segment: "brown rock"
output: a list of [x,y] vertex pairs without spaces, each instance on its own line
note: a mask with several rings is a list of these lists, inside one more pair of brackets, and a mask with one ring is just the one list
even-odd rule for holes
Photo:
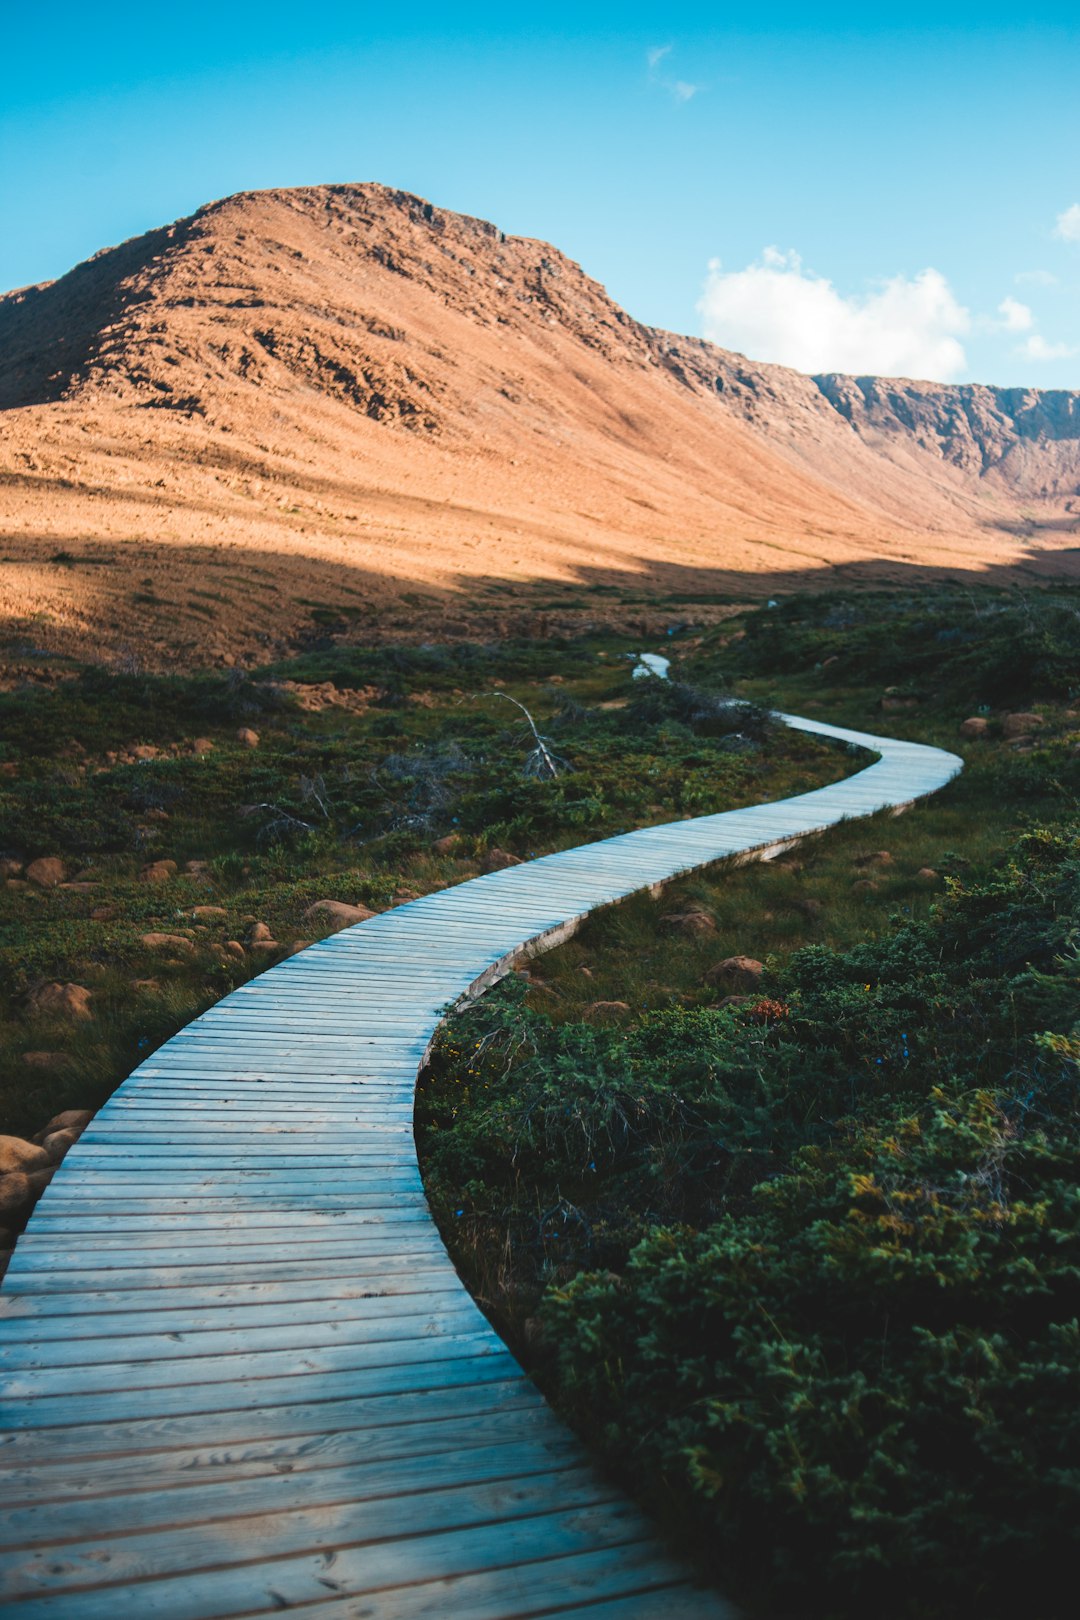
[[486,853],[481,863],[482,872],[489,873],[515,866],[522,863],[521,859],[498,847],[494,847]]
[[451,833],[436,840],[432,846],[433,852],[443,857],[448,856],[455,852],[460,845],[461,841],[460,835],[456,833]]
[[186,862],[184,870],[186,874],[197,877],[201,877],[208,871],[210,862],[203,860],[194,859]]
[[159,980],[151,978],[138,978],[130,981],[130,988],[137,994],[156,994],[161,992],[161,984]]
[[195,949],[193,941],[181,935],[170,933],[151,931],[140,936],[140,942],[147,949],[155,952],[183,956],[193,956]]
[[141,882],[151,884],[162,884],[170,882],[175,876],[178,870],[176,862],[171,860],[160,860],[149,864],[143,868],[139,875]]
[[711,985],[722,985],[740,989],[753,989],[757,987],[764,972],[764,965],[761,961],[742,955],[735,955],[722,960],[710,968],[704,975],[704,982]]
[[871,879],[858,879],[852,885],[852,893],[878,893],[879,885]]
[[33,1200],[34,1192],[28,1173],[14,1171],[0,1176],[0,1212],[19,1212]]
[[682,912],[675,912],[666,914],[660,918],[660,926],[690,935],[699,935],[716,932],[715,922],[711,915],[701,909],[692,909]]
[[1005,715],[1002,724],[1002,734],[1008,740],[1028,735],[1033,731],[1043,726],[1044,718],[1039,714],[1027,712],[1018,712]]
[[23,871],[23,861],[13,857],[0,858],[0,878],[18,878]]
[[137,761],[147,761],[157,759],[159,751],[154,745],[138,745],[131,750],[132,757]]
[[852,863],[858,868],[875,867],[885,867],[893,865],[893,857],[889,851],[883,850],[856,857]]
[[254,944],[260,944],[273,941],[272,930],[262,921],[253,923],[249,933],[249,943]]
[[619,1000],[600,1000],[587,1005],[584,1010],[584,1016],[592,1020],[601,1021],[616,1018],[624,1013],[629,1013],[631,1009],[627,1002]]
[[0,1174],[16,1171],[27,1172],[44,1167],[49,1162],[48,1155],[43,1148],[16,1136],[0,1135]]
[[152,823],[168,823],[171,819],[170,814],[164,809],[159,807],[155,807],[145,811],[143,819],[147,822]]
[[225,954],[226,958],[236,961],[245,961],[245,953],[243,945],[238,941],[234,940],[230,940],[225,942],[221,948]]
[[33,992],[29,999],[30,1009],[35,1016],[44,1016],[77,1019],[88,1019],[92,1017],[90,1005],[91,993],[87,988],[73,983],[63,984],[55,982],[43,985]]
[[939,873],[934,869],[929,867],[923,867],[918,870],[916,875],[919,880],[929,883],[938,881],[939,877]]
[[92,1110],[65,1110],[52,1118],[45,1127],[45,1134],[58,1131],[70,1130],[80,1132],[92,1121],[94,1114]]
[[214,745],[211,739],[204,737],[199,737],[194,740],[192,746],[193,752],[197,755],[203,755],[208,754],[213,751]]
[[55,1165],[50,1165],[45,1167],[31,1171],[26,1174],[26,1179],[29,1185],[31,1197],[36,1200],[44,1190],[51,1180],[55,1172]]
[[236,740],[243,746],[253,750],[259,746],[260,738],[259,733],[249,727],[240,727],[236,733]]
[[52,888],[64,881],[65,873],[64,863],[58,856],[49,856],[36,859],[25,868],[25,876],[32,883],[41,888]]
[[307,908],[303,914],[303,921],[329,927],[334,931],[368,920],[376,914],[362,905],[354,905],[332,900],[318,900]]
[[960,725],[960,734],[967,738],[973,739],[985,737],[989,730],[989,721],[983,716],[974,716],[966,719]]
[[215,905],[199,905],[192,908],[191,914],[194,918],[203,919],[224,918],[228,916],[227,908]]
[[286,951],[286,956],[292,956],[298,954],[309,947],[312,942],[305,939],[295,939],[288,947]]
[[60,1162],[68,1150],[78,1139],[80,1133],[68,1130],[63,1130],[50,1133],[43,1139],[42,1147],[50,1163],[55,1164]]
[[27,1067],[46,1070],[59,1070],[69,1065],[72,1060],[67,1053],[43,1050],[33,1050],[23,1054],[22,1061]]

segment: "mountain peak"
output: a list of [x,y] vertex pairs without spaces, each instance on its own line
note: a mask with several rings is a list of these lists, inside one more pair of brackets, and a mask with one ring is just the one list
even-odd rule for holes
[[[96,255],[57,280],[0,297],[0,436],[6,528],[32,553],[128,539],[201,557],[208,546],[271,553],[297,575],[338,558],[374,597],[425,580],[441,591],[474,579],[632,579],[722,591],[775,588],[775,575],[808,583],[822,571],[1018,567],[1036,538],[1044,567],[1072,567],[1080,483],[1080,395],[833,376],[809,377],[638,323],[558,249],[382,185],[358,183],[240,193]],[[75,614],[96,623],[113,597],[102,579]]]

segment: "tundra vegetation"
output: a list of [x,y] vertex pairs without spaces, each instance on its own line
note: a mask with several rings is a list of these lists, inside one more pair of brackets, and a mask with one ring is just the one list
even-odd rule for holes
[[[770,721],[771,706],[945,745],[965,754],[966,772],[939,796],[903,815],[843,825],[766,866],[719,867],[606,912],[447,1023],[419,1092],[418,1141],[432,1205],[463,1276],[559,1407],[751,1612],[852,1618],[869,1604],[898,1620],[1061,1612],[1049,1594],[1070,1573],[1078,1518],[1078,1071],[1080,1067],[1080,593],[942,589],[804,598],[670,637],[674,682],[632,679],[625,637],[366,650],[334,645],[258,672],[183,678],[77,669],[0,694],[3,891],[0,1130],[30,1136],[60,1109],[92,1108],[153,1048],[230,988],[341,922],[517,859],[645,824],[803,792],[865,762]],[[499,692],[526,706],[556,771],[544,766],[533,726]]]
[[568,943],[522,970],[447,1025],[420,1093],[419,1136],[429,1189],[450,1247],[476,1295],[560,1408],[753,1613],[941,1620],[961,1614],[1059,1616],[1076,1549],[1080,1479],[1080,1198],[1080,705],[1080,597],[1064,591],[1029,597],[943,590],[923,595],[803,599],[732,622],[691,651],[680,667],[687,680],[840,722],[941,743],[966,755],[966,772],[936,798],[902,815],[843,825],[768,865],[718,868],[595,917]]

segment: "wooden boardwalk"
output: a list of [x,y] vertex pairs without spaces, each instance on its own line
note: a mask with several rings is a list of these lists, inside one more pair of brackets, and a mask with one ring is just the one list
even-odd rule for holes
[[63,1163],[18,1244],[0,1298],[0,1476],[6,1509],[0,1534],[0,1584],[6,1620],[208,1620],[313,1607],[317,1620],[495,1620],[555,1614],[606,1620],[697,1620],[731,1613],[721,1597],[695,1588],[630,1502],[592,1467],[462,1288],[428,1213],[416,1161],[411,1123],[416,1074],[446,1004],[496,978],[524,947],[551,945],[592,909],[731,854],[766,855],[841,819],[907,803],[944,785],[961,766],[953,755],[787,717],[789,725],[874,747],[882,758],[846,780],[797,798],[628,834],[488,875],[413,902],[323,941],[240,988],[158,1050],[122,1085]]

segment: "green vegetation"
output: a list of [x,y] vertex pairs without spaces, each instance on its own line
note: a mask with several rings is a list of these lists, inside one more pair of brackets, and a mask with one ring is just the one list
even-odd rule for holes
[[[497,864],[649,822],[747,803],[832,779],[851,768],[844,754],[703,698],[632,679],[626,643],[596,638],[580,642],[322,651],[258,673],[171,678],[88,669],[0,695],[0,858],[0,1131],[31,1134],[62,1108],[97,1106],[142,1058],[232,987],[326,930],[327,922],[304,917],[313,902],[327,898],[378,910]],[[562,763],[555,778],[526,769],[534,741],[525,718],[497,689],[527,705]],[[89,1015],[62,1016],[42,988],[73,983],[90,992]],[[26,870],[40,857],[57,857],[64,882],[43,888]]]
[[[943,743],[966,754],[965,775],[924,807],[835,829],[770,866],[721,869],[593,918],[573,940],[498,988],[448,1025],[422,1089],[419,1135],[428,1187],[448,1242],[479,1298],[555,1399],[609,1461],[756,1611],[848,1619],[868,1609],[906,1620],[940,1620],[960,1614],[1057,1616],[1077,1546],[1080,1440],[1080,1198],[1080,713],[1080,597],[1065,590],[1027,599],[946,590],[917,597],[815,598],[729,622],[694,648],[682,668],[764,702]],[[764,963],[753,983],[709,971],[734,954]],[[983,711],[985,736],[962,740],[959,722]],[[1002,711],[1042,716],[1006,727]]]

